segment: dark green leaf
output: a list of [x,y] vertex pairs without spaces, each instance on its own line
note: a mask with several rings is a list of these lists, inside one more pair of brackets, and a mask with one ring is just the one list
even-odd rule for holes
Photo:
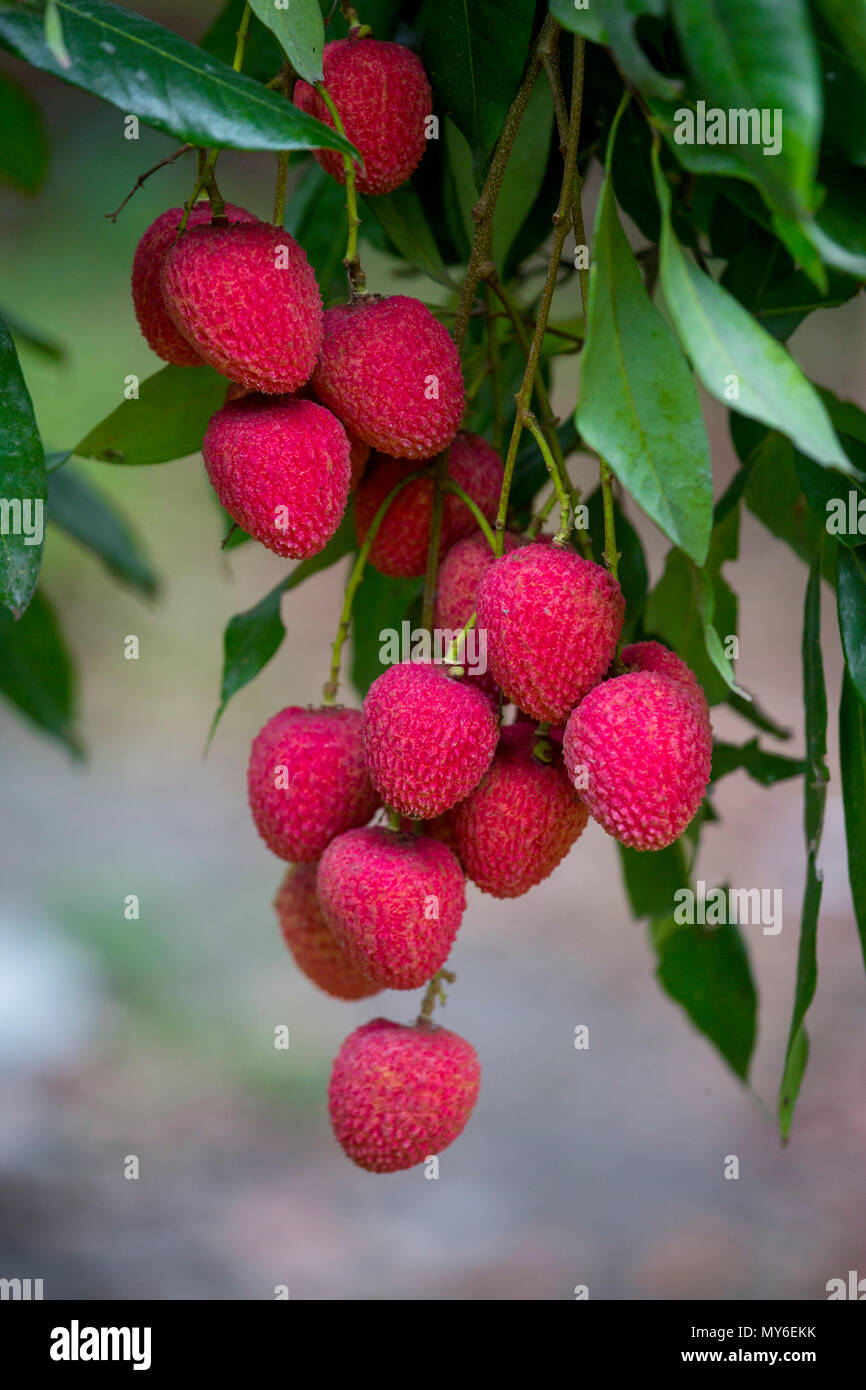
[[[326,306],[336,297],[345,298],[346,279],[342,261],[346,243],[345,220],[345,190],[315,162],[311,162],[292,192],[286,211],[285,227],[303,248],[314,272]],[[362,226],[362,232],[369,223],[367,218]]]
[[847,58],[856,66],[862,77],[866,80],[866,9],[861,0],[814,0],[826,22],[834,32]]
[[168,365],[140,384],[138,398],[125,400],[75,447],[74,453],[106,462],[125,465],[148,465],[175,460],[198,452],[210,418],[224,403],[228,381],[209,367],[180,367]]
[[149,19],[102,0],[57,0],[71,65],[65,68],[47,45],[40,15],[21,11],[0,13],[0,43],[16,56],[139,117],[141,121],[181,140],[201,146],[272,150],[330,148],[356,153],[350,144],[329,127],[298,109],[290,102]]
[[4,311],[3,316],[18,346],[25,346],[34,352],[50,361],[57,362],[65,360],[66,354],[64,348],[54,341],[45,337],[41,331],[22,321],[16,316]]
[[658,959],[657,976],[665,991],[686,1011],[693,1023],[714,1045],[741,1080],[746,1080],[756,1037],[757,995],[744,940],[737,926],[730,924],[714,927],[677,924],[672,916],[652,922],[651,937]]
[[837,575],[838,619],[847,669],[861,698],[866,702],[866,544],[855,550],[844,548],[840,550]]
[[48,480],[48,519],[96,554],[104,563],[111,574],[149,596],[154,596],[158,587],[155,574],[139,550],[137,543],[125,520],[109,500],[80,473],[67,467],[50,472]]
[[402,623],[424,584],[421,579],[394,579],[383,576],[368,563],[353,603],[351,632],[352,650],[351,681],[360,695],[365,695],[370,685],[386,668],[387,663],[380,662],[379,655],[384,639],[381,634],[387,630],[400,632]]
[[[518,451],[510,500],[516,512],[527,519],[531,501],[550,478],[542,456],[534,439],[528,438]],[[573,451],[578,441],[578,437],[573,418],[569,418],[558,427],[557,433],[565,459]],[[521,368],[520,379],[523,373]]]
[[780,781],[805,774],[806,764],[802,759],[793,759],[761,748],[756,736],[744,745],[737,745],[720,741],[714,742],[711,781],[715,782],[737,770],[744,769],[753,780],[764,786],[771,786]]
[[863,850],[866,843],[866,706],[859,696],[849,675],[844,673],[839,722],[839,739],[842,789],[844,802],[849,879],[863,955],[866,964],[866,855]]
[[855,55],[849,55],[835,39],[829,29],[818,22],[815,27],[824,80],[823,89],[825,110],[824,139],[854,165],[866,165],[866,86],[863,75],[858,71]]
[[[630,641],[643,610],[648,586],[648,569],[640,536],[614,500],[614,520],[617,548],[619,552],[618,579],[626,601],[626,619],[623,631],[623,643]],[[600,486],[591,494],[586,503],[589,513],[589,526],[597,562],[602,564],[604,544],[603,499]]]
[[845,547],[855,547],[862,544],[866,531],[866,475],[845,476],[833,469],[823,469],[795,450],[794,461],[796,473],[806,499],[822,525]]
[[762,708],[754,696],[747,700],[735,692],[728,692],[725,702],[746,720],[763,732],[768,733],[781,740],[788,740],[791,736],[791,730],[781,725]]
[[815,220],[804,225],[805,232],[827,263],[860,280],[866,279],[866,177],[866,170],[855,168],[844,162],[832,164],[825,161],[820,168],[821,183],[828,190]]
[[63,743],[73,754],[80,755],[80,745],[74,733],[75,696],[73,667],[52,607],[40,592],[34,595],[26,613],[17,623],[8,614],[0,609],[0,692],[34,724]]
[[[246,75],[265,84],[278,73],[284,58],[283,52],[270,30],[253,18],[250,24],[243,59],[243,70]],[[247,0],[228,0],[198,44],[201,49],[215,56],[228,65],[232,64],[236,48],[237,34]]]
[[26,609],[36,584],[41,560],[44,534],[43,512],[46,494],[45,459],[29,393],[23,377],[14,344],[7,325],[0,318],[0,471],[3,493],[0,503],[0,599],[17,619]]
[[[6,136],[0,146],[0,180],[26,193],[34,192],[42,185],[48,164],[48,145],[41,111],[28,92],[4,72],[0,72],[0,128]],[[14,130],[14,138],[9,137]]]
[[376,219],[399,254],[438,283],[453,288],[453,282],[448,275],[421,202],[411,183],[407,182],[392,193],[363,200],[363,210]]
[[790,336],[808,314],[816,310],[836,307],[848,301],[860,291],[856,280],[837,271],[829,272],[826,294],[822,295],[803,272],[795,269],[790,257],[777,240],[752,233],[730,260],[721,281],[722,286],[741,303],[773,337],[782,342]]
[[637,918],[648,917],[666,917],[670,915],[675,903],[674,893],[689,885],[685,849],[680,839],[665,848],[655,851],[639,851],[618,844],[624,880],[633,915]]
[[544,178],[554,121],[553,99],[547,81],[539,81],[534,88],[521,121],[496,202],[493,220],[493,248],[496,264],[503,272],[511,249],[542,185]]
[[634,31],[635,22],[643,15],[660,16],[665,12],[665,0],[607,0],[602,4],[591,3],[577,8],[573,0],[550,0],[549,8],[565,29],[579,34],[593,42],[610,46],[623,73],[635,87],[646,96],[675,97],[683,84],[662,75],[653,67],[641,46]]
[[267,28],[272,31],[300,77],[310,84],[323,80],[322,58],[324,43],[324,28],[322,16],[317,0],[292,0],[278,9],[274,0],[249,0],[252,10]]

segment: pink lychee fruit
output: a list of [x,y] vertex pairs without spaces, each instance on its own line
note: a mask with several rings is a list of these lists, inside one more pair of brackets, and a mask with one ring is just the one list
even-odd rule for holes
[[474,1048],[460,1036],[425,1020],[409,1026],[378,1018],[354,1031],[343,1044],[334,1063],[329,1089],[329,1110],[335,1136],[348,1157],[361,1168],[373,1172],[394,1172],[412,1167],[447,1148],[461,1134],[476,1104],[480,1085],[480,1065]]
[[[426,123],[432,109],[432,94],[422,63],[412,51],[399,44],[352,36],[326,44],[323,54],[324,83],[337,108],[346,134],[363,159],[363,168],[355,162],[357,190],[366,195],[388,194],[407,180],[421,160],[427,145]],[[298,80],[294,92],[294,104],[334,129],[334,121],[326,104],[308,83]],[[346,182],[343,158],[337,151],[320,150],[313,153],[323,169],[340,183]]]
[[[140,239],[134,255],[132,271],[132,294],[135,313],[143,335],[153,351],[166,362],[180,366],[203,366],[202,357],[179,330],[169,313],[164,300],[161,282],[163,263],[175,240],[184,209],[179,207],[166,210],[148,228]],[[190,229],[211,223],[210,203],[205,201],[195,205],[190,213],[187,225]],[[255,223],[259,220],[246,210],[232,204],[226,204],[225,209],[230,223]]]
[[363,751],[362,719],[359,712],[338,707],[307,709],[291,706],[279,712],[266,723],[253,741],[248,770],[248,793],[253,819],[264,842],[279,858],[299,862],[315,861],[333,838],[350,829],[367,824],[380,803],[367,772]]
[[425,983],[446,961],[465,910],[465,878],[457,860],[447,846],[426,836],[405,834],[378,826],[345,832],[332,841],[323,854],[318,867],[317,890],[324,918],[339,944],[365,975],[383,988],[414,989]]
[[319,553],[336,531],[347,505],[351,477],[349,440],[340,422],[321,405],[298,399],[247,395],[224,405],[211,419],[201,447],[208,475],[221,504],[235,522],[274,553],[299,560]]
[[519,548],[486,569],[477,591],[477,627],[487,633],[488,661],[492,675],[507,697],[537,720],[563,724],[573,707],[602,678],[613,659],[624,619],[625,601],[617,581],[605,569],[576,555],[573,551],[537,542]]
[[705,715],[709,720],[709,709],[704,691],[693,672],[681,658],[668,648],[655,641],[643,641],[625,646],[621,655],[623,666],[627,669],[642,671],[653,671],[679,683],[693,694]]
[[559,748],[548,741],[545,751],[549,761],[541,761],[532,751],[539,741],[531,726],[519,723],[503,728],[496,754],[478,786],[447,813],[454,848],[466,874],[481,890],[498,898],[518,897],[550,875],[579,837],[587,823],[588,812],[570,784]]
[[235,382],[251,390],[278,394],[292,391],[307,381],[315,364],[322,337],[322,307],[318,285],[303,250],[283,228],[259,222],[221,226],[207,223],[183,234],[165,255],[161,283],[166,307],[178,329],[204,361]]
[[321,352],[311,381],[318,396],[345,424],[347,429],[375,449],[398,458],[429,459],[450,444],[460,424],[465,401],[459,354],[448,332],[422,302],[405,296],[393,296],[332,307],[324,314]]
[[596,686],[570,715],[564,738],[564,756],[569,775],[593,817],[619,842],[638,850],[661,849],[673,842],[693,819],[704,796],[711,770],[712,734],[706,707],[686,681],[648,670],[621,675]]
[[[481,534],[462,538],[452,545],[439,568],[434,609],[434,627],[441,632],[461,632],[476,611],[478,586],[482,576],[494,562],[496,558],[486,538]],[[476,625],[473,636],[467,636],[467,653],[475,652],[477,658],[487,662],[486,633],[479,633]],[[495,694],[496,684],[489,669],[479,673],[466,669],[465,679],[475,682],[490,695]],[[523,543],[519,534],[504,533],[504,553],[509,553]]]
[[[427,469],[425,476],[409,483],[393,501],[379,527],[368,560],[380,572],[390,577],[417,578],[425,573],[433,504],[434,484],[432,469]],[[480,436],[460,431],[450,447],[449,475],[476,503],[487,521],[492,523],[495,518],[503,474],[503,463],[494,449]],[[355,524],[359,543],[363,543],[377,513],[389,494],[401,481],[420,468],[416,461],[394,458],[380,453],[372,457],[362,484],[355,496]],[[469,508],[453,494],[445,494],[439,557],[443,557],[454,541],[477,530],[477,524]],[[482,542],[491,556],[490,547],[482,536]]]
[[327,994],[343,1000],[355,1000],[375,995],[380,990],[359,969],[339,945],[323,918],[316,891],[317,864],[313,863],[293,865],[287,870],[274,901],[282,935],[299,969],[317,986]]
[[492,760],[498,737],[498,722],[491,700],[475,686],[449,676],[444,665],[406,662],[391,666],[371,684],[363,704],[365,753],[372,781],[387,805],[402,815],[431,820],[467,795],[477,785]]

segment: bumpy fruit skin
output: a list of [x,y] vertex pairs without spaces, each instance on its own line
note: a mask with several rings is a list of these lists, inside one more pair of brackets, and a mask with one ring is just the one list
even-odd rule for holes
[[594,688],[570,715],[564,738],[564,755],[568,773],[593,817],[619,842],[638,850],[662,849],[676,839],[693,819],[705,794],[711,769],[712,734],[706,710],[685,682],[651,671],[640,671],[613,678]]
[[[380,526],[370,552],[369,561],[381,573],[390,577],[418,577],[426,572],[427,552],[432,513],[434,482],[431,468],[429,475],[408,484],[391,505]],[[504,466],[495,450],[480,436],[462,431],[455,436],[449,455],[449,475],[477,504],[487,520],[492,523],[495,519]],[[394,487],[418,468],[418,462],[378,454],[373,456],[355,499],[355,525],[359,543],[363,543],[379,508]],[[440,552],[441,558],[455,541],[478,529],[469,507],[453,494],[447,494],[444,503]],[[491,555],[489,546],[482,536],[482,543]]]
[[323,918],[316,891],[317,866],[313,864],[298,864],[290,867],[284,876],[274,902],[282,934],[298,968],[317,986],[327,994],[343,1000],[356,1000],[377,994],[380,990],[358,968],[339,945]]
[[293,391],[308,380],[315,364],[322,336],[322,306],[318,285],[303,250],[284,229],[260,222],[226,226],[202,225],[183,235],[170,249],[164,259],[161,284],[166,307],[177,328],[203,360],[235,382],[254,391],[279,394]]
[[570,784],[559,749],[551,747],[552,762],[537,761],[531,753],[537,737],[531,725],[520,723],[503,728],[500,742],[492,762],[477,788],[447,814],[453,847],[466,874],[482,891],[498,898],[519,897],[551,874],[584,830],[589,814]]
[[365,753],[372,780],[386,804],[402,815],[431,820],[452,806],[475,788],[492,760],[498,737],[497,719],[491,700],[476,687],[450,677],[442,666],[407,662],[391,666],[371,684],[363,704]]
[[[337,106],[347,137],[363,157],[363,169],[355,162],[357,191],[371,196],[390,193],[408,179],[421,160],[426,148],[425,122],[432,109],[432,93],[423,67],[416,54],[399,44],[351,37],[326,44],[323,54],[324,83]],[[334,128],[333,118],[324,102],[307,82],[297,81],[294,93],[295,105]],[[323,169],[340,183],[346,182],[342,156],[337,151],[319,150],[314,154]]]
[[[202,365],[203,359],[179,330],[168,312],[163,295],[161,281],[163,263],[175,240],[184,209],[179,207],[166,210],[148,228],[140,239],[134,255],[132,271],[132,294],[135,313],[143,335],[153,351],[166,362],[181,366]],[[187,226],[192,228],[211,223],[210,203],[204,200],[191,210]],[[226,213],[231,223],[256,223],[258,219],[243,208],[226,203]]]
[[351,476],[349,440],[341,424],[328,410],[309,401],[249,395],[224,405],[211,419],[201,447],[208,475],[220,502],[235,522],[274,553],[289,558],[301,559],[317,554],[334,534],[346,509]]
[[677,682],[687,689],[696,699],[700,707],[709,720],[709,712],[705,694],[695,675],[682,659],[672,651],[656,641],[643,641],[626,646],[622,652],[622,662],[624,667],[644,671],[651,671]]
[[318,868],[317,890],[324,918],[341,947],[371,981],[387,989],[414,989],[425,983],[446,961],[465,910],[465,878],[455,856],[444,844],[423,835],[407,835],[376,826],[347,832],[333,840],[323,854]]
[[318,396],[345,424],[347,429],[375,449],[398,458],[429,459],[449,445],[459,427],[464,405],[464,392],[459,354],[447,330],[420,301],[403,295],[329,308],[324,315],[321,351],[311,382]]
[[[482,576],[496,560],[485,536],[479,534],[460,539],[450,548],[439,569],[434,610],[434,627],[443,632],[461,632],[476,610],[477,591]],[[467,636],[466,659],[475,654],[480,659],[482,652],[486,663],[486,636],[475,628],[473,636]],[[489,669],[478,675],[467,669],[465,679],[477,684],[489,694],[494,695],[497,688]],[[523,543],[521,537],[512,533],[504,533],[504,553],[509,553]]]
[[476,1104],[480,1085],[480,1065],[474,1048],[459,1035],[430,1023],[408,1026],[378,1018],[354,1031],[343,1044],[334,1063],[329,1089],[329,1109],[335,1137],[348,1157],[361,1168],[373,1172],[393,1172],[409,1168],[444,1150],[461,1134]]
[[487,631],[488,661],[494,679],[509,699],[537,720],[562,724],[582,697],[603,677],[613,658],[624,619],[625,602],[619,585],[605,569],[566,550],[536,541],[498,560],[483,575],[477,592],[477,627]]
[[289,706],[268,720],[253,741],[248,769],[248,795],[253,818],[261,837],[277,857],[296,862],[315,861],[333,838],[350,829],[365,825],[380,804],[367,772],[363,751],[362,719],[359,712],[340,708],[305,709]]

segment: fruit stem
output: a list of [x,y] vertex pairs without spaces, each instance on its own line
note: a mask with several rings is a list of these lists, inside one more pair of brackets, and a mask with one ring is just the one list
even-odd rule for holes
[[[350,299],[355,300],[366,292],[366,277],[362,268],[358,251],[358,232],[361,222],[358,212],[355,169],[351,157],[347,154],[342,155],[345,176],[346,204],[348,228],[346,252],[343,262],[346,269],[350,292]],[[316,89],[330,112],[336,131],[345,138],[345,130],[335,102],[322,81],[315,84]]]
[[446,449],[436,457],[433,470],[433,499],[422,607],[421,625],[432,635],[434,610],[445,495],[445,484],[448,480],[448,468],[449,450]]
[[619,554],[616,544],[612,481],[612,473],[604,459],[600,457],[599,462],[603,504],[605,541],[604,550],[604,559],[607,566],[614,579],[618,579],[618,564]]
[[278,155],[273,217],[273,224],[279,227],[283,226],[285,215],[285,210],[289,155],[289,151],[281,151]]
[[[557,431],[557,418],[553,412],[539,363],[535,374],[534,387],[542,423],[550,448],[560,468],[564,467],[564,458]],[[494,267],[486,278],[486,282],[500,300],[515,330],[516,337],[526,358],[529,355],[530,345],[525,326],[521,307],[506,288],[502,284]]]
[[502,382],[501,377],[501,356],[498,332],[498,317],[493,310],[493,297],[491,287],[486,285],[486,306],[485,321],[487,344],[487,365],[491,381],[491,389],[493,424],[493,446],[497,453],[501,454],[504,430]]
[[563,482],[560,470],[555,461],[542,431],[535,416],[528,410],[523,412],[523,423],[535,440],[543,457],[560,504],[560,526],[552,543],[559,548],[567,547],[571,526],[571,508],[570,499]]
[[495,549],[495,536],[486,518],[477,504],[458,483],[449,478],[443,485],[445,491],[456,496],[465,504],[472,514],[477,524],[491,547]]
[[357,10],[346,0],[340,0],[340,9],[349,26],[350,32],[353,37],[363,38],[373,33],[372,26],[361,23]]
[[244,7],[238,30],[236,32],[236,46],[232,65],[235,72],[240,72],[242,68],[245,49],[252,12],[250,4],[246,3]]
[[477,618],[477,613],[474,611],[468,621],[460,632],[453,638],[443,659],[445,665],[450,666],[456,665],[457,661],[457,655],[469,632],[475,625]]
[[398,833],[401,831],[402,821],[400,814],[390,807],[385,807],[386,814],[389,828],[393,831]]
[[427,1023],[431,1022],[436,1003],[440,1002],[443,1007],[447,1003],[446,996],[443,986],[443,981],[453,984],[458,976],[453,972],[444,968],[436,972],[428,984],[417,1020],[417,1024]]
[[535,740],[531,752],[532,758],[544,764],[551,764],[553,760],[553,746],[549,737],[550,726],[548,722],[538,723],[535,733]]
[[342,648],[349,632],[354,598],[361,581],[368,556],[382,522],[392,503],[402,490],[412,482],[426,474],[426,470],[419,469],[400,481],[385,498],[375,515],[355,561],[346,590],[339,626],[332,650],[332,657],[329,678],[323,688],[323,703],[328,706],[335,703],[339,687]]

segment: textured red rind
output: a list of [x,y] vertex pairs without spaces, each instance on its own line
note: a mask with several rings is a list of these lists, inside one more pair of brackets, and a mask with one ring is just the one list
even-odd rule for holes
[[[131,280],[134,310],[142,333],[152,350],[165,361],[173,365],[186,366],[202,365],[203,359],[179,330],[170,315],[164,301],[161,282],[163,262],[175,241],[184,209],[180,207],[166,210],[150,225],[140,239],[134,255]],[[198,204],[191,210],[187,226],[192,228],[209,223],[211,218],[210,204],[206,201]],[[225,209],[230,222],[258,222],[257,217],[242,208],[227,202]]]
[[619,585],[606,570],[568,550],[537,542],[522,547],[494,563],[482,576],[477,593],[477,627],[487,630],[488,662],[494,679],[509,699],[537,720],[563,724],[573,707],[603,677],[614,656],[624,617],[625,602]]
[[248,795],[254,822],[263,840],[279,858],[305,863],[316,860],[334,837],[348,830],[366,824],[380,804],[368,774],[363,751],[362,718],[358,711],[336,708],[310,710],[290,706],[269,719],[253,741],[248,769]]
[[[482,534],[461,538],[451,547],[441,564],[437,578],[437,590],[434,607],[434,627],[443,632],[461,632],[476,610],[477,592],[481,577],[496,560],[486,538]],[[479,663],[483,655],[485,666],[487,661],[487,635],[485,630],[480,630],[476,622],[473,635],[467,637],[466,653],[469,660],[474,653]],[[479,674],[467,669],[464,678],[476,684],[488,694],[494,695],[498,687],[489,669]],[[509,553],[524,542],[519,535],[506,532],[503,538],[505,553]]]
[[447,330],[420,301],[402,295],[331,307],[324,313],[321,352],[311,382],[319,398],[343,421],[349,431],[378,451],[400,458],[429,459],[449,445],[459,427],[464,405],[464,393],[459,354]]
[[380,991],[358,968],[339,945],[323,918],[316,891],[317,864],[295,864],[288,869],[280,885],[274,903],[283,938],[297,966],[308,979],[328,995],[344,1000],[356,1000],[374,995]]
[[234,382],[255,391],[277,394],[293,391],[309,379],[316,361],[322,337],[322,308],[318,285],[303,250],[283,228],[257,222],[224,226],[204,225],[184,234],[165,255],[161,283],[167,311],[182,334],[205,361]]
[[668,648],[655,641],[643,641],[626,646],[621,653],[623,666],[640,671],[651,671],[664,676],[679,683],[696,697],[701,707],[709,717],[707,700],[704,691],[693,672],[681,658]]
[[465,910],[465,880],[456,858],[444,844],[423,835],[407,835],[375,826],[348,832],[333,840],[323,854],[318,868],[317,889],[323,915],[339,944],[370,980],[386,988],[411,989],[420,987],[445,963]]
[[[427,144],[425,123],[432,110],[432,93],[423,66],[417,56],[404,46],[369,38],[359,39],[351,37],[326,44],[323,54],[324,83],[339,112],[347,137],[363,158],[363,169],[355,162],[357,190],[365,195],[381,195],[392,191],[408,179],[423,157]],[[334,128],[333,117],[321,97],[305,81],[297,81],[294,93],[295,105]],[[345,182],[344,160],[338,152],[322,150],[313,152],[321,167],[341,184]]]
[[428,820],[449,809],[477,785],[492,759],[498,736],[498,724],[490,699],[473,685],[449,677],[442,666],[408,662],[392,666],[372,683],[363,704],[365,754],[373,783],[386,803],[400,814]]
[[550,875],[579,837],[587,823],[588,812],[570,784],[559,749],[553,748],[553,762],[541,763],[531,755],[537,736],[530,725],[519,723],[504,728],[493,761],[476,789],[446,814],[453,847],[467,876],[483,891],[497,898],[519,897]]
[[570,716],[564,738],[564,755],[568,773],[593,817],[618,841],[637,850],[661,849],[673,842],[693,819],[704,797],[711,770],[712,734],[706,709],[686,683],[649,670],[615,677],[592,690]]
[[334,1062],[329,1088],[329,1110],[335,1137],[347,1156],[360,1167],[370,1172],[392,1172],[410,1168],[447,1148],[463,1132],[477,1101],[480,1085],[480,1064],[474,1048],[457,1034],[432,1024],[408,1026],[378,1018],[354,1031],[344,1042]]

